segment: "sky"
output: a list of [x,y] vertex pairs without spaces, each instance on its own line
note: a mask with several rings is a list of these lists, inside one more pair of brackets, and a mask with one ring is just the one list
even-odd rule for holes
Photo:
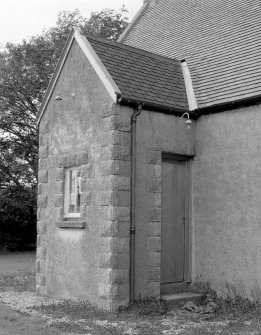
[[133,17],[143,4],[143,0],[73,0],[0,0],[0,44],[4,45],[6,42],[20,43],[24,39],[26,39],[41,33],[43,30],[55,25],[57,18],[57,12],[64,10],[70,10],[79,9],[81,13],[84,17],[89,17],[90,13],[95,11],[99,11],[105,8],[109,8],[119,10],[124,4],[129,13],[129,19]]

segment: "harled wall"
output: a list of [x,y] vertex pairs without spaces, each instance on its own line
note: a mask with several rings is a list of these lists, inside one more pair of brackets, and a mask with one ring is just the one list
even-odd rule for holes
[[[73,43],[49,103],[40,123],[38,214],[37,267],[37,290],[38,294],[64,298],[87,300],[94,305],[112,310],[129,301],[129,245],[130,197],[130,111],[126,109],[125,118],[119,116],[120,108],[114,104],[94,70],[77,44]],[[63,219],[64,173],[65,167],[81,165],[83,172],[81,211],[81,219],[74,223]],[[59,91],[63,100],[54,100]],[[74,92],[75,98],[71,97]]]
[[[38,220],[37,277],[37,290],[39,294],[68,298],[86,299],[95,305],[109,309],[114,309],[129,302],[129,256],[130,200],[130,118],[134,110],[114,104],[95,72],[78,46],[73,44],[40,125]],[[196,123],[196,136],[194,126],[188,131],[183,118],[144,110],[138,118],[137,125],[137,178],[136,211],[137,228],[136,239],[136,295],[159,295],[160,281],[161,217],[161,162],[162,152],[170,152],[174,154],[197,155],[193,161],[193,203],[191,229],[193,253],[191,261],[193,281],[209,282],[221,294],[235,294],[255,298],[260,297],[261,277],[260,252],[261,248],[260,207],[261,200],[260,155],[260,132],[261,126],[260,105],[201,117]],[[81,222],[86,223],[84,228],[67,226],[63,216],[64,168],[76,165],[82,166],[84,173],[82,212]],[[63,100],[54,100],[59,90]]]
[[[191,129],[187,129],[185,122],[185,118],[180,119],[179,116],[165,114],[153,111],[143,110],[137,120],[137,157],[136,210],[136,270],[136,296],[160,296],[161,248],[161,177],[162,153],[166,152],[174,154],[179,154],[192,156],[196,154],[195,137],[195,124],[194,120]],[[192,233],[193,225],[193,219],[191,216],[190,228]],[[190,250],[192,256],[193,250]]]
[[195,161],[193,178],[194,182],[195,234],[195,261],[194,265],[195,277],[197,281],[209,282],[218,293],[224,295],[231,295],[238,294],[244,297],[260,299],[261,293],[261,169],[261,105],[258,105],[201,117],[197,122],[197,154]]

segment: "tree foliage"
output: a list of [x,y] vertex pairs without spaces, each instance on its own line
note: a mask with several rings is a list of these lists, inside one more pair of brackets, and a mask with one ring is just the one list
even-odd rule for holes
[[19,159],[11,149],[0,154],[0,248],[19,249],[31,247],[35,241],[36,235],[35,223],[36,217],[36,189],[35,179],[32,173],[28,167],[27,162]]
[[[100,12],[92,13],[89,19],[83,17],[78,10],[71,11],[63,11],[59,13],[56,25],[41,34],[19,44],[8,43],[3,50],[0,50],[0,233],[8,228],[14,235],[13,227],[29,227],[33,223],[35,227],[36,216],[36,192],[38,152],[38,139],[36,121],[36,116],[48,84],[72,26],[78,26],[86,33],[102,36],[114,40],[122,33],[127,24],[126,11],[124,7],[117,12],[108,8]],[[31,233],[34,237],[35,228]]]
[[128,11],[124,7],[117,13],[111,9],[106,9],[100,12],[93,12],[87,24],[83,28],[84,32],[90,33],[104,37],[113,40],[117,40],[122,32],[123,32],[127,25],[127,18],[122,15]]

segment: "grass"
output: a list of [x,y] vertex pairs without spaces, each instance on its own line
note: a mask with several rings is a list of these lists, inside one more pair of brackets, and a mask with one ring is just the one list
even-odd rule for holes
[[[173,311],[168,311],[165,305],[159,300],[155,298],[140,298],[128,307],[123,307],[116,313],[110,313],[94,307],[86,301],[65,301],[34,307],[27,312],[33,314],[33,316],[24,315],[13,310],[6,305],[0,305],[0,335],[45,335],[62,334],[67,335],[72,334],[111,335],[161,335],[201,335],[220,334],[229,335],[233,334],[248,335],[256,335],[261,334],[261,303],[253,302],[239,297],[223,299],[218,298],[210,288],[198,287],[197,290],[201,290],[203,294],[203,299],[200,306],[187,305]],[[21,292],[28,291],[33,292],[35,287],[35,273],[21,273],[17,275],[8,275],[0,277],[0,296],[11,291]]]
[[[253,302],[239,296],[223,298],[218,297],[214,291],[209,287],[204,287],[203,289],[197,286],[197,290],[202,292],[203,296],[200,306],[195,306],[193,312],[183,316],[188,320],[198,322],[201,326],[196,329],[187,329],[179,334],[184,335],[202,335],[211,334],[216,335],[221,333],[225,335],[237,334],[244,335],[256,335],[261,334],[261,302],[257,301]],[[186,311],[186,304],[185,306],[184,305]]]
[[[202,301],[202,305],[197,307],[193,312],[182,309],[178,309],[173,312],[168,311],[165,305],[155,298],[140,298],[133,304],[128,307],[121,308],[118,313],[109,313],[95,308],[86,302],[79,302],[66,301],[56,304],[38,307],[37,310],[43,313],[58,319],[68,318],[63,324],[64,329],[70,325],[71,332],[74,330],[73,321],[77,327],[75,331],[80,329],[77,320],[85,320],[90,328],[93,335],[104,334],[112,334],[119,335],[126,334],[128,328],[131,334],[150,335],[162,334],[171,335],[177,334],[186,335],[202,335],[211,334],[216,335],[221,333],[226,335],[239,333],[244,334],[261,334],[261,305],[257,303],[252,303],[248,300],[240,298],[222,300],[216,297],[214,302],[212,297],[208,296]],[[215,303],[215,310],[205,309],[203,308],[211,303]]]
[[34,318],[22,315],[18,312],[14,311],[7,306],[3,305],[0,305],[0,335],[58,335],[56,327],[49,327],[39,319],[35,317]]
[[141,297],[141,296],[128,306],[120,308],[119,313],[120,314],[121,313],[132,314],[138,317],[141,316],[155,317],[168,314],[167,313],[168,309],[165,303],[163,302],[159,299],[155,297]]
[[[133,333],[148,335],[151,334],[160,334],[163,325],[154,323],[155,318],[158,321],[167,315],[167,310],[165,305],[156,298],[139,298],[131,306],[122,308],[116,313],[110,313],[94,307],[87,302],[81,301],[64,301],[60,303],[46,306],[35,307],[35,310],[44,314],[52,317],[57,320],[68,319],[61,324],[65,328],[70,327],[71,331],[79,331],[79,320],[87,322],[91,330],[91,334],[96,335],[110,334],[119,335],[126,333],[127,329],[132,329]],[[73,328],[75,325],[76,329]]]
[[0,275],[0,291],[5,292],[11,291],[22,292],[28,291],[33,292],[35,291],[36,284],[35,283],[35,273],[33,272],[22,272],[18,274],[2,275]]
[[261,301],[250,301],[249,299],[243,298],[237,295],[233,297],[222,298],[218,297],[215,291],[207,284],[202,285],[198,284],[196,290],[202,294],[202,300],[198,312],[204,314],[209,315],[209,318],[221,319],[229,316],[235,318],[239,318],[242,320],[248,319],[250,317],[256,317],[261,319]]

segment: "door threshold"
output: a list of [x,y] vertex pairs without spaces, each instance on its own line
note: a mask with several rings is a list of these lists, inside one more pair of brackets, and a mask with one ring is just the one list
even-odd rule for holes
[[175,293],[188,292],[191,287],[191,284],[186,282],[176,282],[174,283],[165,283],[160,285],[160,291],[161,295],[171,294]]

